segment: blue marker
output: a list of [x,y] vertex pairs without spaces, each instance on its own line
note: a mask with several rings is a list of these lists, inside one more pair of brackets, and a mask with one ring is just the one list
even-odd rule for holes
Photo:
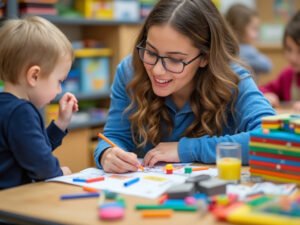
[[80,178],[73,178],[73,182],[86,182],[86,179]]
[[100,194],[98,193],[94,193],[90,192],[92,193],[85,193],[73,194],[69,194],[60,196],[61,201],[62,200],[77,199],[82,198],[86,198],[99,197]]
[[124,187],[127,187],[139,181],[141,179],[138,177],[136,178],[135,178],[124,183]]

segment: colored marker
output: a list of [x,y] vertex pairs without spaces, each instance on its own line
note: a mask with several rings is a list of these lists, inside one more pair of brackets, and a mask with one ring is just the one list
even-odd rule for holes
[[88,183],[102,181],[105,179],[102,175],[101,177],[90,178],[85,181]]
[[73,182],[86,182],[86,179],[80,178],[73,178]]
[[133,184],[138,182],[140,179],[138,176],[137,178],[135,178],[126,182],[123,184],[125,188],[126,187],[127,187]]
[[63,200],[77,199],[84,198],[88,198],[99,197],[100,194],[98,193],[92,192],[94,193],[90,192],[92,193],[86,193],[72,194],[68,194],[60,196],[60,199]]
[[83,186],[83,190],[87,192],[100,192],[100,190],[96,189],[91,187]]
[[191,171],[198,171],[207,170],[210,168],[206,167],[195,167],[191,169],[193,170]]
[[174,204],[170,205],[151,205],[137,204],[135,207],[136,210],[149,210],[166,209],[170,209],[176,211],[197,211],[198,207],[193,205],[184,205],[180,204],[178,205]]
[[147,218],[162,218],[171,217],[173,214],[173,210],[167,209],[164,209],[160,210],[143,210],[141,213],[142,217]]
[[113,147],[117,147],[118,146],[109,139],[101,133],[98,133],[98,137],[100,138],[109,144]]

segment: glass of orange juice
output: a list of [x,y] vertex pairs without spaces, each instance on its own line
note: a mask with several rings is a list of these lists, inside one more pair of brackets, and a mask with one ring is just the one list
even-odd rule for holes
[[230,182],[236,183],[240,180],[241,172],[241,167],[242,163],[241,156],[241,145],[237,143],[233,142],[222,142],[218,144],[217,145],[216,149],[217,153],[217,157],[216,162],[218,171],[218,175],[220,179],[226,180]]

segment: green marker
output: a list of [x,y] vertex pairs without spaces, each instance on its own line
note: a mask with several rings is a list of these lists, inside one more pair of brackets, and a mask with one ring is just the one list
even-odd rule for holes
[[135,206],[136,210],[148,210],[165,209],[171,209],[175,211],[197,211],[198,209],[198,207],[196,206],[178,204],[166,205],[150,205],[138,204]]

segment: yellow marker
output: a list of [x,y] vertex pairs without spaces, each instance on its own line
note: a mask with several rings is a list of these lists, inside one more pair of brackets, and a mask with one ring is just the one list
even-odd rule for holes
[[234,181],[238,181],[240,179],[241,169],[241,160],[237,158],[234,158],[227,157],[217,160],[217,165],[219,177],[221,179]]

